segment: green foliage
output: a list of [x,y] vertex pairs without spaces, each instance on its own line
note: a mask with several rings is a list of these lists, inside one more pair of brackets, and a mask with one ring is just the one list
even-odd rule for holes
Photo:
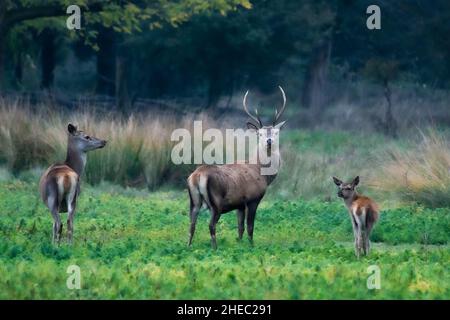
[[[246,299],[449,299],[450,293],[447,265],[450,254],[448,233],[450,220],[449,209],[431,210],[416,206],[384,210],[372,236],[373,251],[369,257],[356,260],[353,250],[351,224],[343,204],[339,202],[300,201],[262,201],[255,227],[255,244],[252,248],[247,241],[237,242],[236,218],[234,214],[223,215],[218,226],[218,252],[210,249],[207,213],[201,212],[192,248],[186,247],[189,224],[188,211],[188,198],[185,192],[161,192],[150,194],[132,194],[118,190],[103,191],[96,188],[83,188],[75,221],[75,242],[72,247],[63,242],[59,248],[50,245],[52,218],[37,196],[37,184],[14,180],[0,183],[0,269],[0,298],[7,299]],[[81,290],[66,289],[67,266],[77,264],[81,269]],[[381,270],[381,289],[370,291],[366,286],[369,265],[378,265]]]
[[[15,64],[9,65],[12,69],[18,65],[22,67],[22,62],[18,63],[17,61],[22,52],[15,43],[18,39],[19,43],[27,39],[30,33],[39,35],[43,31],[49,29],[58,31],[58,38],[75,41],[82,41],[96,51],[100,49],[97,43],[98,29],[102,27],[113,29],[117,34],[130,36],[141,31],[169,25],[175,27],[190,20],[194,16],[200,14],[210,14],[214,12],[218,12],[223,15],[240,7],[250,9],[252,4],[247,0],[187,0],[177,1],[163,0],[129,1],[109,0],[105,1],[91,0],[79,1],[75,4],[80,7],[82,15],[82,29],[75,32],[67,31],[66,22],[67,17],[66,8],[74,3],[70,0],[32,1],[27,0],[13,1],[8,0],[0,5],[0,40],[2,44],[0,48],[0,58],[3,54],[4,49],[3,42],[7,43]],[[36,49],[36,44],[31,42],[28,52],[29,53]],[[59,47],[67,48],[66,44]],[[8,36],[7,42],[4,36]],[[0,64],[4,63],[0,59]]]
[[[314,60],[316,46],[327,38],[331,40],[330,73],[334,84],[338,81],[346,82],[350,78],[368,79],[405,79],[411,82],[447,88],[449,81],[449,46],[445,39],[450,11],[448,1],[442,0],[433,3],[423,0],[413,2],[404,0],[396,4],[382,3],[382,31],[370,31],[365,27],[366,9],[372,3],[368,0],[356,1],[268,0],[185,0],[181,1],[159,0],[129,1],[107,0],[78,1],[83,13],[83,28],[76,32],[69,32],[65,27],[65,8],[72,3],[68,0],[34,1],[30,0],[8,1],[2,3],[0,16],[15,17],[18,11],[30,13],[43,6],[57,11],[49,10],[33,19],[17,20],[6,46],[12,58],[4,62],[10,74],[18,64],[18,55],[26,54],[34,65],[38,65],[41,42],[28,40],[30,35],[48,28],[58,30],[58,37],[65,39],[57,48],[66,53],[66,65],[73,74],[78,70],[68,54],[73,49],[71,41],[84,41],[96,50],[102,50],[98,44],[99,30],[106,27],[115,31],[115,43],[124,46],[130,68],[128,77],[129,87],[134,89],[139,97],[190,96],[208,95],[208,105],[215,105],[221,96],[232,95],[235,90],[244,87],[254,87],[267,93],[279,83],[288,86],[299,95],[301,91],[302,77],[309,62]],[[71,77],[71,95],[82,81]],[[94,86],[85,84],[85,91],[92,92]],[[38,68],[29,68],[30,73],[39,74]],[[26,40],[27,46],[17,45]],[[103,75],[102,70],[97,70],[97,75]]]

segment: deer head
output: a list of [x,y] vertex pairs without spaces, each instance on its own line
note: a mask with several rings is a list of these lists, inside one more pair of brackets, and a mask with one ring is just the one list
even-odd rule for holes
[[102,148],[106,145],[106,141],[90,136],[86,134],[82,131],[78,130],[77,127],[69,123],[68,126],[68,131],[69,147],[78,152],[83,153],[97,149]]
[[248,109],[246,101],[249,91],[244,95],[243,104],[244,109],[247,114],[255,123],[247,122],[247,128],[257,130],[259,147],[265,147],[269,151],[271,150],[272,144],[278,141],[279,130],[283,127],[286,121],[284,121],[277,123],[284,111],[286,106],[286,96],[284,91],[281,86],[279,86],[283,99],[283,104],[279,111],[275,107],[275,112],[273,120],[271,125],[264,125],[261,120],[259,116],[257,108],[255,108],[255,115],[252,115]]
[[359,176],[357,176],[349,183],[345,183],[339,179],[335,177],[333,177],[334,184],[335,183],[338,187],[338,194],[337,192],[338,197],[340,197],[344,199],[352,199],[355,195],[356,191],[355,188],[359,183]]

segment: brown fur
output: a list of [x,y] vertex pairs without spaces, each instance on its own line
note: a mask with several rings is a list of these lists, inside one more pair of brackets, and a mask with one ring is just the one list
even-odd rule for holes
[[276,175],[271,176],[261,175],[261,165],[257,164],[229,164],[227,165],[203,165],[197,168],[188,178],[188,187],[191,204],[190,209],[191,222],[190,231],[189,245],[191,245],[196,223],[198,213],[203,203],[205,203],[211,212],[210,230],[212,247],[217,248],[215,233],[215,227],[220,218],[221,214],[229,212],[233,210],[237,210],[238,225],[238,237],[242,240],[245,219],[247,223],[247,232],[250,240],[252,243],[253,237],[254,222],[257,208],[265,193],[268,186],[274,179]]
[[77,198],[80,192],[80,180],[86,161],[86,153],[89,151],[102,148],[106,145],[106,141],[88,136],[71,124],[68,124],[68,140],[66,161],[62,164],[55,164],[51,166],[45,171],[40,180],[39,189],[43,202],[49,209],[54,221],[53,226],[53,243],[59,243],[61,237],[63,225],[61,221],[60,213],[68,212],[68,216],[67,225],[69,242],[72,242],[74,222],[74,217],[76,209]]
[[249,163],[239,163],[223,165],[203,165],[197,168],[187,179],[190,202],[190,235],[188,245],[191,245],[195,231],[198,214],[202,205],[206,204],[211,213],[211,218],[209,226],[212,248],[217,249],[216,236],[216,225],[220,218],[221,214],[237,209],[238,227],[238,238],[242,239],[245,220],[247,224],[247,231],[250,241],[253,242],[253,234],[254,224],[257,208],[265,193],[268,186],[276,177],[276,171],[271,175],[261,175],[263,166],[258,160],[259,151],[266,151],[279,167],[280,161],[280,156],[277,148],[272,148],[275,142],[278,143],[278,133],[285,121],[277,123],[286,106],[286,97],[283,89],[279,87],[283,97],[283,105],[280,111],[276,110],[272,125],[264,126],[257,112],[255,117],[248,110],[246,103],[248,92],[244,95],[243,106],[247,113],[256,123],[247,122],[247,127],[255,130],[259,141],[254,160]]
[[[58,192],[58,199],[60,204],[60,208],[59,212],[67,212],[67,203],[65,203],[65,198],[70,191],[75,187],[76,189],[78,182],[78,174],[72,169],[68,166],[64,164],[57,164],[50,166],[42,176],[40,180],[39,186],[41,197],[44,202],[47,201],[48,194],[47,181],[53,181],[57,185],[59,191],[61,180],[63,184],[62,187],[62,193]],[[75,181],[75,185],[73,185],[73,181]]]
[[200,182],[200,177],[204,176],[208,184],[207,189],[208,189],[209,199],[204,199],[210,202],[206,204],[213,206],[222,213],[226,213],[232,210],[244,207],[246,203],[254,201],[262,198],[268,185],[266,177],[260,175],[260,166],[256,164],[230,164],[221,166],[213,165],[204,165],[199,167],[192,173],[188,179],[188,184],[190,189],[195,188]]
[[352,201],[351,206],[349,210],[353,211],[354,210],[359,217],[362,213],[364,208],[366,210],[366,214],[371,217],[370,218],[372,223],[376,222],[378,220],[379,214],[379,206],[370,198],[362,195],[356,194],[356,198]]
[[378,219],[380,210],[378,205],[370,198],[357,193],[355,188],[359,183],[359,175],[352,182],[348,183],[344,183],[339,179],[333,176],[334,183],[339,187],[338,196],[342,198],[348,210],[350,218],[352,223],[355,240],[355,254],[359,257],[362,251],[367,255],[370,249],[370,235],[374,226]]

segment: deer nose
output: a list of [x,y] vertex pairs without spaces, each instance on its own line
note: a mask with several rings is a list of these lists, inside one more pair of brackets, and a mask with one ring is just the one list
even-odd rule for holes
[[272,139],[270,138],[267,139],[267,144],[270,146],[272,143]]

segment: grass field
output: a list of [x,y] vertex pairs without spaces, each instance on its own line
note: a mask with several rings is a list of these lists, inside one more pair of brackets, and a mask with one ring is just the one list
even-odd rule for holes
[[[0,299],[275,299],[450,299],[450,164],[449,131],[433,128],[428,131],[411,130],[398,139],[388,138],[378,133],[342,131],[337,128],[322,130],[285,129],[281,136],[282,167],[275,182],[271,185],[257,213],[254,247],[247,240],[237,241],[237,220],[234,212],[221,217],[217,232],[219,250],[213,251],[210,246],[207,212],[201,212],[192,248],[187,247],[189,222],[187,192],[183,189],[188,174],[195,165],[176,166],[170,160],[171,143],[168,137],[174,128],[183,127],[190,128],[194,114],[180,118],[169,115],[157,118],[150,114],[131,114],[128,118],[112,114],[99,115],[95,109],[65,113],[43,109],[31,119],[26,107],[0,103]],[[51,244],[52,217],[38,197],[37,181],[44,168],[54,161],[63,161],[66,150],[66,124],[73,119],[92,134],[109,140],[108,147],[89,155],[75,222],[75,243],[71,246],[64,242],[59,248]],[[351,224],[343,204],[336,196],[336,188],[331,179],[333,175],[345,180],[361,175],[359,191],[373,197],[382,207],[381,217],[372,234],[373,249],[370,256],[357,260],[354,254]],[[70,265],[79,265],[81,273],[81,290],[71,290],[66,287]],[[367,289],[368,267],[376,265],[380,269],[381,290]],[[217,125],[208,119],[209,126]]]
[[[255,228],[255,243],[253,247],[245,240],[237,242],[236,214],[223,215],[218,226],[218,251],[210,249],[207,212],[201,212],[192,249],[186,246],[189,222],[187,194],[181,191],[161,191],[152,193],[107,187],[98,188],[86,187],[82,192],[75,221],[75,241],[72,247],[64,243],[58,248],[51,245],[52,218],[37,196],[37,184],[14,179],[8,179],[0,183],[0,299],[277,299],[450,299],[449,247],[450,209],[429,209],[415,205],[396,207],[387,203],[372,236],[373,250],[371,256],[357,260],[353,253],[351,224],[342,203],[337,201],[302,200],[276,201],[269,197],[263,201],[258,212]],[[67,269],[71,265],[79,265],[81,272],[81,290],[70,290],[66,287]],[[369,290],[366,285],[369,274],[366,269],[371,265],[378,265],[381,273],[381,290]]]

